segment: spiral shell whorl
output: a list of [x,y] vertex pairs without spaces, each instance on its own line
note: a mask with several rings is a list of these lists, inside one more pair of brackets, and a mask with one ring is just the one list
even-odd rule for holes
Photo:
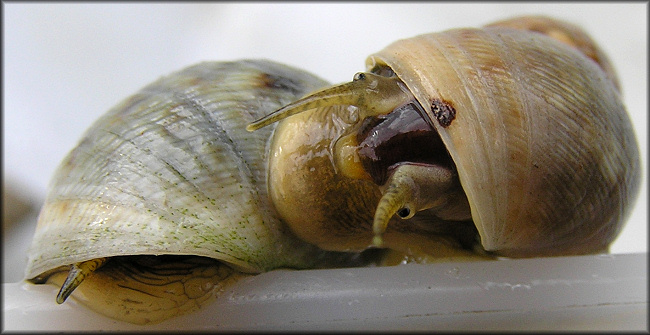
[[[496,27],[483,29],[457,29],[395,42],[380,52],[368,58],[367,67],[388,66],[401,78],[428,112],[457,166],[461,182],[470,202],[472,217],[479,231],[484,248],[506,256],[532,256],[591,253],[605,250],[618,233],[635,197],[639,175],[638,151],[630,122],[615,86],[595,63],[572,48],[543,35]],[[448,101],[456,110],[455,120],[445,127],[437,123],[431,107],[433,101]]]
[[298,70],[267,61],[244,61],[228,63],[201,63],[160,79],[124,101],[99,119],[85,134],[79,144],[65,159],[58,168],[39,219],[26,273],[29,279],[49,269],[93,258],[137,254],[185,254],[211,257],[225,261],[245,271],[257,272],[280,266],[308,266],[318,252],[315,248],[295,239],[280,222],[267,196],[266,177],[266,160],[267,144],[272,127],[251,134],[244,130],[247,123],[326,84],[322,80]]

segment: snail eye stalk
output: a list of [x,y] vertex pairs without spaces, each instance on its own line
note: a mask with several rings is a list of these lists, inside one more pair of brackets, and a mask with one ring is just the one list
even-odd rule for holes
[[351,105],[359,108],[361,119],[369,116],[384,115],[389,113],[396,108],[413,100],[413,96],[397,77],[386,77],[371,73],[360,73],[355,74],[353,81],[321,90],[300,99],[277,110],[247,125],[246,129],[251,132],[288,117],[311,109],[339,105]]

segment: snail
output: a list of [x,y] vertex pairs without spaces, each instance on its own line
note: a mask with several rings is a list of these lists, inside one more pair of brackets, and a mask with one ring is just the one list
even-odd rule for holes
[[34,235],[25,276],[31,283],[51,283],[62,287],[56,301],[62,302],[69,296],[106,316],[134,323],[158,322],[200,308],[243,277],[279,268],[300,269],[424,262],[451,259],[492,260],[502,257],[539,257],[604,253],[620,231],[636,197],[640,172],[637,144],[612,65],[593,41],[579,27],[547,17],[527,16],[497,22],[481,28],[454,29],[397,41],[366,59],[367,72],[356,73],[351,82],[333,86],[305,71],[267,60],[199,63],[157,80],[113,108],[93,124],[55,172]]

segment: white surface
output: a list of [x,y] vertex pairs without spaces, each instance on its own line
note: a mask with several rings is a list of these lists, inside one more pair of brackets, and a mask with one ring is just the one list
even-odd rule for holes
[[363,268],[295,271],[277,270],[244,280],[201,311],[149,326],[139,326],[111,320],[81,307],[72,301],[57,306],[54,300],[57,288],[48,285],[3,284],[5,308],[3,315],[3,330],[39,331],[88,330],[96,331],[109,330],[166,330],[400,330],[629,330],[648,330],[647,269],[647,254],[623,255],[589,256],[410,265],[382,268]]

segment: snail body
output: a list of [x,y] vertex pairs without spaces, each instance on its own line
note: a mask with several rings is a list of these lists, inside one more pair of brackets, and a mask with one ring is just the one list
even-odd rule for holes
[[[116,107],[96,122],[57,170],[39,220],[25,277],[33,281],[63,284],[62,296],[77,288],[79,298],[108,316],[139,323],[154,322],[194,308],[242,276],[284,267],[306,268],[362,264],[363,253],[385,247],[404,259],[526,257],[604,253],[621,229],[638,189],[640,169],[635,136],[621,99],[616,75],[607,58],[579,28],[548,18],[526,17],[494,23],[481,29],[456,29],[398,41],[366,59],[367,72],[355,75],[353,81],[332,87],[311,74],[269,61],[249,61],[199,64],[157,81]],[[166,307],[167,295],[154,303],[142,297],[139,301],[155,307],[133,307],[130,291],[118,288],[130,285],[145,293],[156,285],[133,274],[159,283],[182,286],[180,299]],[[120,301],[93,302],[93,286],[114,286]]]

